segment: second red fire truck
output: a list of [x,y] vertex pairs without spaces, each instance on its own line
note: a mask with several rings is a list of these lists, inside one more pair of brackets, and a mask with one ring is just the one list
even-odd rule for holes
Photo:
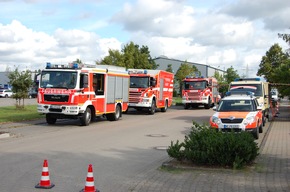
[[126,111],[128,107],[129,93],[129,75],[125,68],[113,66],[103,65],[85,66],[81,64],[72,63],[67,66],[63,65],[54,65],[50,63],[47,63],[46,69],[42,70],[40,79],[37,99],[38,101],[38,112],[46,115],[46,120],[48,124],[55,124],[58,119],[72,118],[73,119],[79,119],[81,125],[88,125],[97,116],[105,116],[108,120],[113,121],[118,120],[122,115],[122,111]]
[[200,105],[203,105],[205,109],[208,109],[214,105],[214,103],[218,103],[220,99],[220,96],[218,90],[218,84],[217,80],[213,77],[206,78],[204,77],[187,77],[183,80],[182,85],[182,102],[184,106],[185,109],[188,109],[189,107],[196,108]]
[[134,108],[138,110],[146,109],[149,114],[154,114],[156,109],[156,108],[161,109],[162,112],[166,112],[167,108],[171,106],[172,102],[173,92],[173,86],[174,74],[166,71],[160,70],[135,69],[130,69],[128,70],[130,77],[129,100],[129,108]]

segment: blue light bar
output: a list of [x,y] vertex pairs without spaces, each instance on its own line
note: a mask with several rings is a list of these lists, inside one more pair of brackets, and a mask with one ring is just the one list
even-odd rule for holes
[[225,93],[226,96],[230,96],[231,94],[231,92],[229,91]]
[[46,69],[50,69],[51,68],[51,64],[52,63],[48,62],[46,64]]
[[78,69],[79,65],[78,67],[78,63],[73,63],[72,69],[73,68],[74,69]]
[[261,78],[257,77],[258,78],[237,78],[233,81],[261,81]]

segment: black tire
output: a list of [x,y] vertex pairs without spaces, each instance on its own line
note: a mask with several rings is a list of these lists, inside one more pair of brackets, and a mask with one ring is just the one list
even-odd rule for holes
[[112,121],[116,121],[120,119],[121,115],[121,109],[120,105],[116,105],[115,112],[116,113],[111,113],[106,115],[107,119],[107,120]]
[[51,114],[46,114],[46,122],[49,124],[55,124],[57,119],[57,118],[51,116]]
[[259,127],[259,133],[263,133],[263,125],[262,123]]
[[156,105],[155,100],[153,100],[150,108],[149,109],[148,113],[151,115],[155,114],[156,109]]
[[263,113],[262,118],[262,126],[265,126],[267,118]]
[[8,95],[6,93],[5,98],[8,98]]
[[212,102],[210,97],[209,96],[208,103],[205,105],[204,106],[205,109],[210,109],[211,105],[212,107]]
[[168,108],[168,101],[166,99],[165,104],[165,105],[162,109],[161,107],[161,112],[166,112]]
[[254,128],[256,129],[252,132],[254,139],[259,139],[259,128],[257,127],[258,128]]
[[80,122],[82,126],[86,126],[90,124],[92,118],[91,109],[88,107],[87,106],[85,113],[83,113],[80,119]]
[[94,107],[92,110],[91,108],[91,122],[95,122],[97,118]]
[[188,104],[184,104],[184,109],[189,109],[190,105]]

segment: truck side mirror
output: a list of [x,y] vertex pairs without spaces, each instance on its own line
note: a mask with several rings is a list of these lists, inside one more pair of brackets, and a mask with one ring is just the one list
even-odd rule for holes
[[154,87],[156,86],[156,79],[152,77],[150,77],[150,85]]
[[87,74],[83,74],[81,75],[80,88],[88,88],[88,75]]
[[207,86],[212,86],[212,80],[210,80],[207,84]]

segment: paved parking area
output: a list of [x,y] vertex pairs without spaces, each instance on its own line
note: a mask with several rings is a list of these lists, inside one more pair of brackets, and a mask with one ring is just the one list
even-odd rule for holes
[[190,169],[178,171],[168,171],[152,170],[143,173],[136,176],[135,186],[131,186],[131,191],[141,192],[156,191],[162,191],[166,192],[173,191],[178,191],[215,192],[250,192],[254,191],[265,192],[286,192],[290,191],[290,105],[282,105],[280,108],[280,113],[271,123],[267,134],[260,148],[260,154],[255,164],[250,168],[243,170],[210,169]]
[[[134,192],[153,192],[158,191],[171,192],[184,192],[188,191],[203,192],[255,192],[286,192],[290,191],[290,107],[290,103],[282,103],[280,107],[280,114],[270,122],[269,130],[266,135],[260,147],[260,154],[253,166],[247,169],[241,170],[213,169],[204,169],[198,168],[182,170],[177,170],[169,171],[160,169],[160,165],[169,159],[164,159],[159,162],[152,162],[152,169],[145,169],[130,180],[124,178],[122,181],[122,186],[116,186],[113,182],[110,191],[118,191],[125,192],[129,191]],[[99,190],[102,191],[101,187]]]

